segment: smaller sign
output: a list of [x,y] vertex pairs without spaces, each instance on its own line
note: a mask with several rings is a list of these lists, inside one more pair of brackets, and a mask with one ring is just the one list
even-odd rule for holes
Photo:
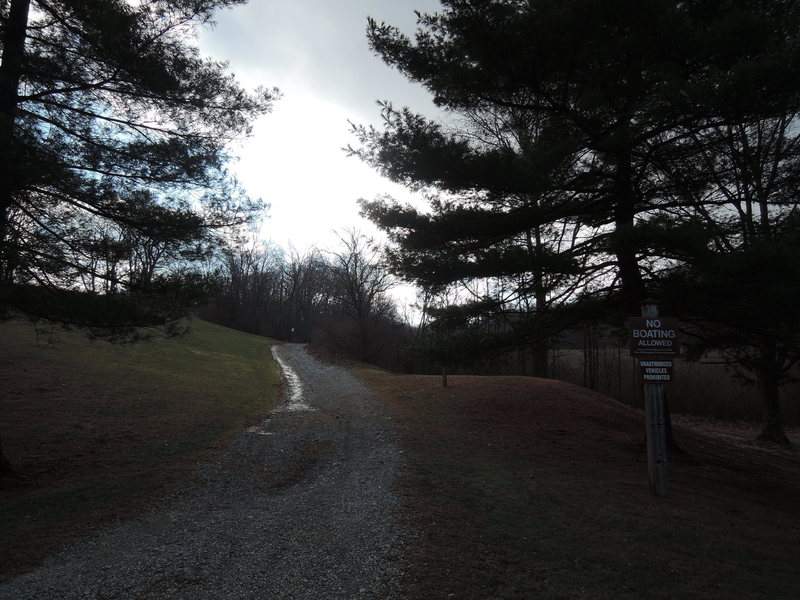
[[680,355],[679,334],[679,323],[677,319],[665,317],[631,317],[628,321],[631,354],[638,357],[659,356],[676,356]]
[[643,383],[668,383],[673,381],[673,368],[674,364],[672,360],[660,360],[640,359],[639,363],[641,371],[641,375]]

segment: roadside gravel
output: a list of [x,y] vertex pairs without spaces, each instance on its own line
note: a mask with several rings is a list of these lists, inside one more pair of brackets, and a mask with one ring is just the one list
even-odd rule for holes
[[342,368],[320,364],[299,345],[274,346],[273,353],[286,370],[286,401],[261,423],[241,436],[221,459],[200,467],[195,481],[171,492],[155,509],[131,521],[116,524],[72,545],[48,559],[42,567],[0,586],[0,599],[153,599],[158,598],[227,599],[402,599],[404,552],[413,535],[391,486],[403,460],[391,422],[359,381]]

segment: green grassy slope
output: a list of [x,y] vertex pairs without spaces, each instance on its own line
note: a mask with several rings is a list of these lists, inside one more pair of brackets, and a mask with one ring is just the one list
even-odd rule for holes
[[138,510],[169,480],[185,476],[193,464],[220,451],[235,434],[267,413],[279,398],[280,372],[269,354],[272,341],[194,319],[188,335],[123,346],[89,340],[77,334],[64,332],[37,334],[30,325],[18,322],[0,323],[0,431],[4,452],[23,477],[19,480],[4,480],[0,489],[0,528],[11,543],[2,548],[3,573],[12,572],[35,561],[62,541],[99,522]]

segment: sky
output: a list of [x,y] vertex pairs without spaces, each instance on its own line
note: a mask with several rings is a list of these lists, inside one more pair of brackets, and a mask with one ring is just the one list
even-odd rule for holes
[[408,190],[383,178],[357,158],[347,156],[343,148],[356,142],[348,122],[380,125],[379,100],[388,100],[398,107],[407,106],[426,115],[439,115],[427,90],[411,82],[371,53],[365,34],[367,15],[413,34],[417,18],[414,11],[435,12],[441,8],[437,0],[252,0],[246,5],[217,13],[215,28],[201,32],[199,43],[202,55],[227,62],[241,84],[251,89],[259,85],[279,88],[284,96],[274,104],[272,113],[255,122],[252,137],[232,150],[240,158],[231,167],[251,197],[259,197],[271,205],[260,236],[285,248],[303,252],[314,246],[333,250],[337,243],[336,232],[350,227],[371,236],[380,236],[373,225],[359,216],[358,198],[372,199],[386,193],[401,201],[419,202]]

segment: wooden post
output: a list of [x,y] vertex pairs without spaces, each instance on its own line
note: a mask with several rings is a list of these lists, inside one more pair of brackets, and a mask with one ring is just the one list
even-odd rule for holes
[[[665,497],[667,493],[667,456],[665,422],[665,404],[664,383],[644,383],[644,392],[647,442],[648,476],[648,481],[651,492],[660,497]],[[642,305],[642,317],[653,318],[659,317],[657,304],[647,303]]]
[[447,371],[446,366],[443,365],[442,370],[442,386],[446,388],[447,386]]

